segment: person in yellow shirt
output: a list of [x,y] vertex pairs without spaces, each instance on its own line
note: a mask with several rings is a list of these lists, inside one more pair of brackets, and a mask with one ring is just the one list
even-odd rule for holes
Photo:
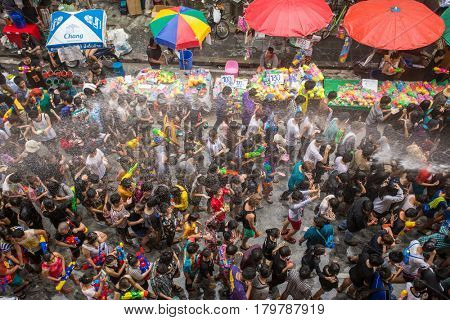
[[177,185],[175,185],[171,190],[171,192],[173,203],[174,208],[181,212],[185,212],[187,210],[189,203],[187,190],[183,186]]
[[133,197],[134,191],[134,186],[132,181],[130,178],[126,178],[122,180],[121,181],[118,187],[117,191],[121,198],[124,203],[128,201],[129,199]]
[[184,216],[185,222],[183,226],[183,233],[181,237],[182,240],[196,241],[198,239],[202,237],[201,233],[198,228],[198,224],[199,214],[195,212],[192,213]]
[[303,115],[306,115],[307,110],[309,102],[310,97],[311,98],[310,94],[316,85],[315,81],[309,80],[308,80],[303,84],[302,84],[299,90],[298,96],[302,96],[306,99],[305,100],[301,105],[301,107]]

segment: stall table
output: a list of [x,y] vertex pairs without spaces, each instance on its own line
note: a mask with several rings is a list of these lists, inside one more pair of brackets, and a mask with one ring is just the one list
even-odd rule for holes
[[13,25],[6,25],[3,29],[3,34],[5,34],[8,38],[10,42],[15,43],[20,49],[22,46],[21,34],[27,33],[34,37],[37,41],[41,41],[41,35],[38,27],[34,24],[26,24],[25,28],[20,28],[20,29]]

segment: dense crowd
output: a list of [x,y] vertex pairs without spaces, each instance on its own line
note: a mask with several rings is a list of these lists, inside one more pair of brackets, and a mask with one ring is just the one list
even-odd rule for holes
[[[23,54],[20,71],[10,74],[4,70],[0,78],[0,108],[3,119],[0,132],[2,178],[0,224],[0,294],[25,298],[33,275],[39,274],[44,285],[72,299],[76,291],[91,299],[320,299],[324,293],[335,290],[356,299],[448,299],[449,277],[448,143],[448,128],[450,87],[418,105],[410,105],[397,113],[390,110],[390,97],[382,97],[370,111],[361,116],[331,109],[328,105],[337,95],[332,91],[321,102],[309,99],[308,91],[315,86],[310,80],[288,105],[259,100],[254,89],[245,91],[237,115],[230,87],[225,87],[214,102],[215,116],[208,115],[210,107],[183,95],[170,99],[161,94],[154,102],[130,88],[126,95],[105,91],[102,64],[93,61],[88,75],[75,76],[71,82],[48,87],[44,80],[37,51]],[[274,226],[260,223],[263,209],[268,214],[279,215]],[[357,256],[334,252],[337,245],[356,248]],[[291,257],[295,245],[303,247],[302,259],[295,261]],[[311,215],[313,225],[304,225],[305,215]],[[344,263],[351,266],[347,276],[343,276]],[[344,261],[323,258],[327,253]],[[269,209],[279,205],[284,211]],[[280,198],[274,193],[285,189]]]

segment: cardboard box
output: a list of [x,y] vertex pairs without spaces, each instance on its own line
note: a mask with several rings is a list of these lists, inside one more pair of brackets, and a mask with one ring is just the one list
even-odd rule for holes
[[127,0],[127,4],[129,15],[140,15],[142,14],[141,1],[139,0]]

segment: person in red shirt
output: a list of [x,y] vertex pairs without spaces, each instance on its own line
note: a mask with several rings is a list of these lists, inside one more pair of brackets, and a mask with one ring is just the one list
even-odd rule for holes
[[211,209],[214,216],[214,220],[216,221],[219,226],[219,230],[223,230],[225,218],[226,218],[226,213],[229,212],[229,206],[225,203],[224,196],[230,194],[231,192],[229,188],[224,188],[220,187],[215,190],[210,202]]

